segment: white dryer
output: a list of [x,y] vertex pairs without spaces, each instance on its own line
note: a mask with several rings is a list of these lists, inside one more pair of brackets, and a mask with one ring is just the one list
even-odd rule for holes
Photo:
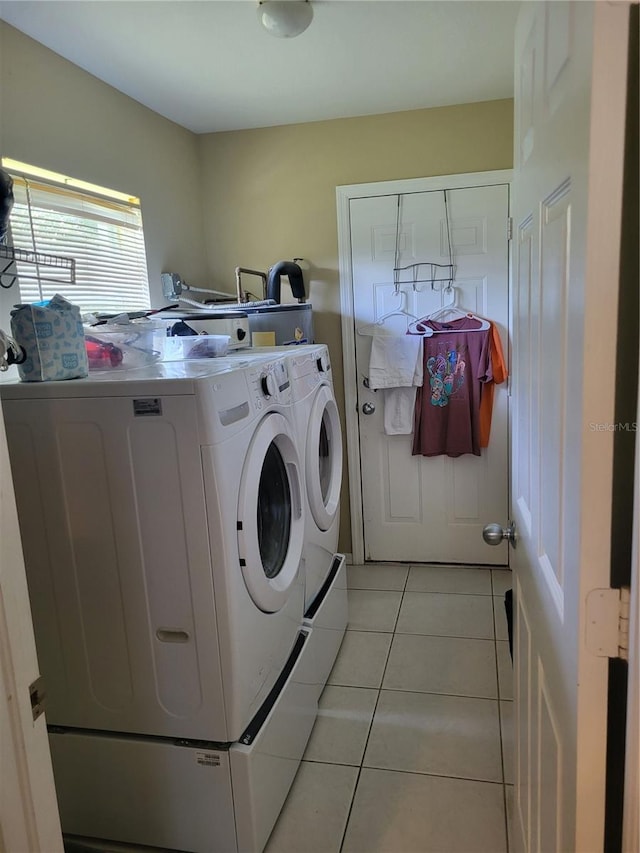
[[206,853],[262,849],[293,779],[316,714],[317,681],[305,652],[312,631],[302,627],[304,595],[300,569],[304,540],[303,475],[296,442],[286,361],[277,357],[260,363],[226,359],[174,362],[64,382],[34,383],[4,382],[0,385],[16,492],[40,666],[47,683],[47,715],[64,831],[75,834]]
[[299,452],[304,466],[306,516],[305,521],[305,611],[309,608],[318,594],[329,573],[338,544],[343,454],[340,420],[334,393],[331,364],[326,344],[296,347],[287,357],[292,386],[293,408]]
[[338,545],[343,454],[341,426],[333,388],[332,370],[327,346],[322,344],[280,347],[257,347],[229,354],[228,360],[236,358],[263,364],[279,356],[286,358],[291,387],[297,446],[304,472],[305,538],[304,546],[305,576],[305,610],[312,604],[328,575]]
[[316,661],[316,679],[321,689],[325,684],[342,641],[348,618],[345,559],[335,553],[338,545],[340,498],[343,456],[340,420],[333,390],[332,373],[328,350],[325,344],[283,347],[268,347],[245,350],[242,357],[260,364],[282,353],[286,357],[291,381],[294,417],[298,449],[304,470],[305,540],[303,554],[305,586],[305,624],[313,628],[313,636],[310,641]]

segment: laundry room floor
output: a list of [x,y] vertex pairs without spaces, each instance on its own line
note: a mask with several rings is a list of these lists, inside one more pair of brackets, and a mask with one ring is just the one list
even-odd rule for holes
[[512,744],[513,710],[512,674],[503,593],[512,586],[511,573],[504,570],[416,565],[348,566],[350,622],[338,657],[321,698],[319,714],[294,784],[264,853],[508,853],[508,820],[513,794]]

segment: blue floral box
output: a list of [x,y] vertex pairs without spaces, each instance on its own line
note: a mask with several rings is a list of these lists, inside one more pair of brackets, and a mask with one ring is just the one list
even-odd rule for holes
[[88,373],[88,362],[79,307],[72,304],[57,293],[46,305],[25,304],[16,306],[11,313],[11,326],[13,339],[26,351],[26,360],[17,367],[22,381],[50,381],[86,377]]

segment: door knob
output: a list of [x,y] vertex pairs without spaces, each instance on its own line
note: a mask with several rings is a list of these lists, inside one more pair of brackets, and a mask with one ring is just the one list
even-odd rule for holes
[[490,545],[497,546],[505,539],[515,548],[517,542],[517,538],[515,522],[509,521],[505,529],[498,523],[487,524],[483,529],[482,535],[485,542]]
[[375,405],[369,402],[365,402],[362,407],[362,413],[365,415],[370,415],[374,413],[375,411]]

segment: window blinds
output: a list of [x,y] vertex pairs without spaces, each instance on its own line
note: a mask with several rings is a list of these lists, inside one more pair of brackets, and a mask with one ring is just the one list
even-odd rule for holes
[[40,180],[35,180],[13,175],[15,203],[10,217],[11,241],[14,247],[31,251],[75,258],[76,264],[76,282],[70,285],[66,274],[49,267],[37,267],[16,262],[21,302],[33,302],[50,298],[57,292],[81,307],[82,312],[108,313],[149,309],[150,299],[141,212],[139,205],[96,196]]

